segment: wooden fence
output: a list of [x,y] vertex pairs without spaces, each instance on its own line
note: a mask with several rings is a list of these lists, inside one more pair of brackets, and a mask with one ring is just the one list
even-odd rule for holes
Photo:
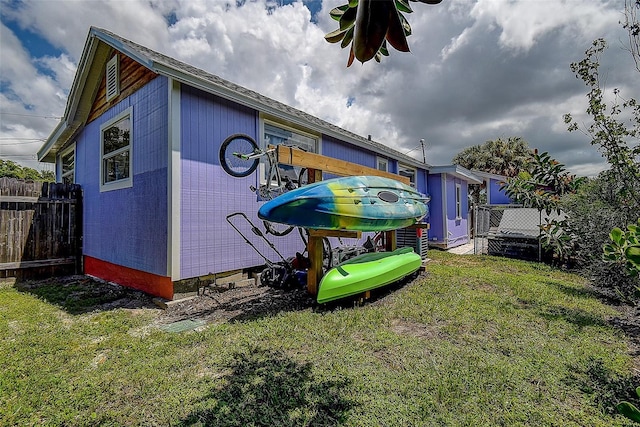
[[81,261],[82,245],[82,195],[81,186],[74,184],[48,183],[25,181],[3,177],[0,181],[0,277],[10,277],[15,276],[25,278],[47,275],[80,273],[82,270]]

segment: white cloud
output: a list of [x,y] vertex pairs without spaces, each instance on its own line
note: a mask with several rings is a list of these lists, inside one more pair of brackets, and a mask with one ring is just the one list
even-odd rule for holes
[[125,37],[135,38],[137,42],[146,46],[157,49],[166,43],[167,37],[166,21],[162,15],[163,7],[154,8],[151,2],[140,0],[114,1],[90,1],[82,2],[66,0],[57,1],[38,1],[13,3],[3,8],[3,12],[11,19],[19,23],[21,27],[28,29],[48,40],[53,46],[64,50],[76,60],[78,60],[85,42],[86,35],[90,26],[102,27]]
[[[67,97],[60,97],[61,88],[58,82],[48,75],[41,73],[35,65],[39,60],[30,57],[14,34],[2,23],[0,30],[2,41],[2,51],[3,59],[0,63],[0,80],[4,88],[0,102],[0,110],[3,114],[1,124],[4,138],[9,138],[13,136],[22,137],[27,133],[27,137],[31,137],[35,131],[39,137],[45,137],[50,130],[51,124],[39,116],[61,115]],[[55,66],[53,62],[46,60],[53,68],[65,68],[64,64],[60,67]]]
[[[565,36],[589,40],[593,34],[603,33],[609,28],[618,24],[620,17],[620,11],[610,7],[609,3],[601,1],[581,2],[566,0],[515,1],[509,0],[477,0],[468,14],[474,21],[470,26],[464,29],[460,35],[454,38],[448,46],[443,49],[443,57],[455,51],[459,47],[466,44],[479,32],[491,32],[495,30],[499,31],[499,45],[517,52],[530,50],[544,36],[554,31],[561,31]],[[452,9],[459,10],[461,3],[470,3],[469,2],[453,2]]]
[[57,57],[47,56],[36,59],[36,63],[45,68],[53,73],[53,78],[56,83],[56,86],[64,90],[64,94],[60,92],[56,94],[62,102],[66,102],[66,95],[74,79],[77,66],[66,54],[62,54]]
[[[614,45],[621,36],[619,3],[596,0],[584,3],[572,0],[452,0],[433,6],[413,2],[414,13],[406,15],[414,31],[409,40],[411,54],[392,51],[380,64],[373,62],[346,67],[348,51],[325,41],[323,35],[339,25],[327,15],[331,9],[345,0],[324,0],[315,25],[302,1],[276,8],[282,2],[269,0],[247,1],[240,7],[233,1],[187,0],[75,1],[60,0],[17,3],[3,0],[3,18],[40,35],[63,52],[32,59],[19,39],[2,24],[0,75],[3,83],[0,111],[14,110],[39,115],[62,115],[66,98],[89,27],[96,25],[355,132],[406,152],[422,137],[429,142],[428,162],[445,165],[462,148],[500,137],[521,136],[533,146],[557,153],[561,161],[586,170],[603,165],[599,155],[583,136],[568,134],[561,116],[566,112],[578,114],[586,109],[586,88],[570,72],[568,63],[581,59],[591,40],[604,36]],[[15,135],[48,136],[56,122],[35,117],[2,116],[2,131]],[[612,48],[602,60],[608,66],[608,84],[629,89],[628,96],[635,96],[637,73],[623,72],[628,66],[620,61],[625,54]]]

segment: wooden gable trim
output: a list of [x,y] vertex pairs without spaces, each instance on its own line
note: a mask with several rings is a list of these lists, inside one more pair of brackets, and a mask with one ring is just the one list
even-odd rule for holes
[[120,68],[120,94],[109,101],[106,100],[106,84],[105,69],[102,70],[102,75],[101,82],[99,87],[86,123],[88,123],[100,116],[108,109],[128,96],[134,93],[149,82],[159,76],[158,75],[126,55],[114,50],[110,57],[112,59],[114,55],[118,55],[120,59],[119,70]]

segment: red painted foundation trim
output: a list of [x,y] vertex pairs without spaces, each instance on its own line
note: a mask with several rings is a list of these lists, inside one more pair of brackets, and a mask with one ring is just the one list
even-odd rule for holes
[[85,274],[94,276],[104,280],[143,291],[150,294],[171,300],[173,297],[173,283],[170,277],[162,276],[122,266],[88,256],[84,256],[84,266]]

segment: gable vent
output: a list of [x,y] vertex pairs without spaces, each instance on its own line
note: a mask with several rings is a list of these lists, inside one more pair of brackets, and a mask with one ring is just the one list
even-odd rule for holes
[[116,55],[107,63],[106,74],[106,100],[108,101],[118,96],[120,91],[119,78],[119,66],[118,55]]

